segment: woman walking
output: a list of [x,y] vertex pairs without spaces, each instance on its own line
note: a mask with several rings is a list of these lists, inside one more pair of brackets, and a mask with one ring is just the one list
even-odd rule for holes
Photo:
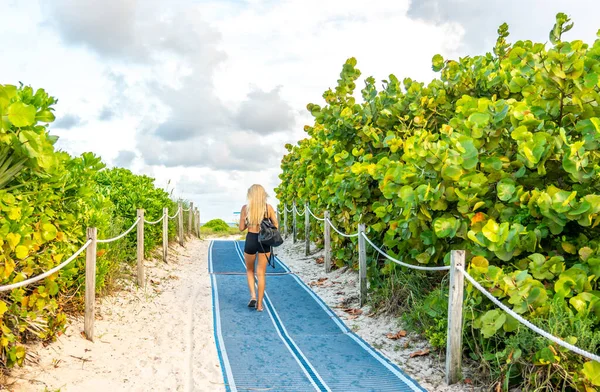
[[[263,219],[270,219],[278,229],[278,223],[275,212],[271,206],[267,203],[267,195],[264,189],[261,185],[255,184],[248,189],[247,197],[248,203],[241,208],[239,227],[240,231],[248,230],[246,237],[244,252],[244,256],[247,270],[247,280],[251,298],[248,307],[256,307],[256,311],[263,311],[263,305],[262,305],[266,283],[265,276],[268,259],[270,256],[270,247],[264,247],[258,240],[258,234],[260,231],[260,226]],[[258,258],[258,265],[256,269],[256,273],[258,280],[258,297],[257,299],[255,288],[255,262]]]

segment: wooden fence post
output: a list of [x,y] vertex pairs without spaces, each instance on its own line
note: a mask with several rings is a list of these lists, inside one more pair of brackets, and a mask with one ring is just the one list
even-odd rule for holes
[[279,207],[278,205],[278,208],[276,210],[276,216],[280,231],[281,231],[281,222],[280,215],[281,215],[278,209]]
[[182,247],[184,246],[184,237],[183,218],[183,214],[182,201],[178,202],[178,209],[179,213],[178,218],[178,230],[179,242]]
[[190,210],[188,213],[188,236],[192,236],[193,221],[193,217],[194,211],[193,202],[190,202]]
[[163,245],[163,260],[166,264],[168,257],[168,219],[169,221],[168,212],[168,208],[166,207],[164,208],[163,209],[163,235],[162,239]]
[[446,383],[449,385],[459,382],[462,377],[462,350],[463,316],[462,312],[463,304],[464,276],[457,268],[459,267],[464,268],[465,264],[465,250],[451,250],[451,266],[449,280],[448,324],[447,333],[446,364]]
[[200,229],[199,231],[200,225],[200,214],[198,209],[196,206],[196,234],[199,239],[200,235]]
[[87,238],[92,241],[86,250],[86,264],[85,287],[85,304],[84,331],[85,335],[88,340],[93,341],[94,324],[95,316],[95,297],[96,269],[97,241],[97,228],[87,228]]
[[137,225],[137,282],[140,287],[144,287],[145,283],[144,270],[144,263],[143,265],[144,257],[144,209],[137,209],[137,217],[140,219]]
[[287,207],[288,206],[284,205],[284,235],[287,239],[288,233],[287,225],[288,219],[288,214]]
[[331,271],[331,228],[329,224],[329,215],[330,215],[327,209],[324,213],[324,237],[325,235],[324,242],[325,251],[324,262],[325,272],[328,273]]
[[307,201],[305,204],[305,241],[306,243],[305,256],[309,256],[310,252],[310,223],[309,208],[309,204]]
[[359,257],[359,280],[360,302],[361,307],[365,305],[367,297],[367,279],[366,268],[367,270],[366,261],[366,245],[365,240],[363,235],[365,231],[365,224],[360,223],[358,227],[358,231],[359,235],[358,237]]
[[296,203],[294,200],[293,205],[292,213],[293,217],[293,226],[292,230],[293,238],[293,243],[295,244],[297,239],[296,218],[297,214]]

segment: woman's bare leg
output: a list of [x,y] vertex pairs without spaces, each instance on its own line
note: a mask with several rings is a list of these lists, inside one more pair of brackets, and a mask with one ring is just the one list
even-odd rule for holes
[[263,306],[262,305],[266,283],[266,279],[265,277],[268,260],[270,253],[264,254],[258,253],[258,264],[257,268],[258,288],[258,294],[256,310],[262,310]]
[[244,256],[247,272],[247,281],[251,299],[256,299],[255,282],[255,265],[256,255],[251,255],[244,252]]

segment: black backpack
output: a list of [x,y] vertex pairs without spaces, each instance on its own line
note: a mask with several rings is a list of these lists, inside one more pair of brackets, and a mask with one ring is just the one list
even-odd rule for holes
[[[258,240],[264,252],[264,247],[267,246],[270,248],[276,247],[281,245],[283,243],[283,239],[279,231],[272,222],[270,218],[266,217],[261,221],[260,227],[260,231],[258,235]],[[270,256],[268,261],[272,268],[275,268],[274,260],[274,256],[271,248],[270,249]],[[268,214],[268,205],[267,207],[267,216]]]

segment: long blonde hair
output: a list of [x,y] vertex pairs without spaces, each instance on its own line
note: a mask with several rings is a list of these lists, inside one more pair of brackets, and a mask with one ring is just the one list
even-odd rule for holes
[[250,226],[258,226],[261,222],[265,216],[267,212],[267,194],[265,190],[262,186],[258,184],[253,184],[248,190],[247,197],[248,201],[247,214],[248,221]]

